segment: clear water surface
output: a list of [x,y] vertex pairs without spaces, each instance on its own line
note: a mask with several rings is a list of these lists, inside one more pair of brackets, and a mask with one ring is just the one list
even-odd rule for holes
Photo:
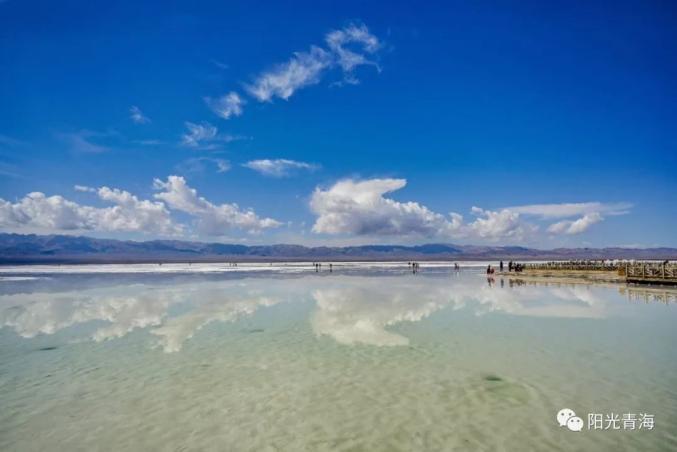
[[[422,264],[421,273],[411,274],[406,263],[345,264],[315,272],[310,264],[188,265],[0,267],[0,451],[172,450],[254,451],[573,450],[677,450],[677,292],[671,289],[537,282],[497,277],[488,281],[482,271],[486,263],[475,263],[455,273],[446,263]],[[571,431],[557,424],[555,413],[569,407],[587,422],[587,413],[643,413],[655,416],[654,429]]]

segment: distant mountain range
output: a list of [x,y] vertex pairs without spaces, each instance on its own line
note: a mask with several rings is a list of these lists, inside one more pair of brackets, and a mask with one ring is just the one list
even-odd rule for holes
[[243,245],[165,240],[157,240],[141,242],[59,235],[28,235],[0,233],[0,264],[41,263],[90,263],[193,262],[315,260],[347,261],[352,260],[473,260],[496,259],[530,260],[543,259],[611,259],[615,258],[636,259],[677,259],[677,248],[561,248],[546,250],[514,246],[482,246],[443,244],[429,244],[413,246],[393,245],[372,245],[337,247],[311,247],[284,244],[247,246]]

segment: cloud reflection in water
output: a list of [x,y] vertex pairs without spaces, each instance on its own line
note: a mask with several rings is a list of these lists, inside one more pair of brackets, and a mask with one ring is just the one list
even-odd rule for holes
[[315,305],[310,316],[310,324],[316,336],[327,336],[342,344],[365,344],[379,346],[397,346],[409,344],[409,338],[388,329],[394,325],[404,322],[418,322],[445,308],[473,310],[477,315],[496,313],[523,316],[575,318],[602,318],[608,315],[609,303],[605,295],[613,290],[579,285],[545,286],[541,285],[487,286],[478,275],[464,275],[460,278],[406,276],[370,277],[335,275],[331,277],[262,278],[156,285],[150,277],[148,283],[66,291],[55,294],[37,289],[30,293],[0,295],[0,326],[10,328],[23,338],[54,334],[65,329],[90,322],[104,322],[88,338],[98,342],[122,337],[137,329],[146,329],[157,338],[157,344],[164,352],[176,352],[203,327],[212,322],[233,322],[251,316],[258,310],[286,301],[314,300]]

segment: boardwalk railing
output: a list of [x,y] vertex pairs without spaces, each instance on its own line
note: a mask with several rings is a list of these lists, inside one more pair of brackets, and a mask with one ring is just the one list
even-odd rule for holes
[[619,268],[619,263],[611,261],[556,261],[558,262],[537,263],[525,264],[525,269],[538,270],[562,270],[585,271],[617,271]]
[[640,263],[626,263],[619,268],[619,274],[625,276],[629,279],[637,279],[641,278],[656,279],[677,279],[677,265],[668,263],[650,263],[642,262]]
[[564,261],[541,263],[535,263],[525,264],[524,268],[530,270],[577,271],[598,271],[617,272],[619,276],[625,276],[626,280],[630,281],[647,280],[656,281],[654,280],[677,281],[677,263],[673,262],[623,261]]

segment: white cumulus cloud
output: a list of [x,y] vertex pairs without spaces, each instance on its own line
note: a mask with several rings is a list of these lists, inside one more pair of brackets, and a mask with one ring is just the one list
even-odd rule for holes
[[184,178],[176,175],[170,175],[165,182],[155,178],[154,187],[162,191],[154,195],[156,199],[162,200],[172,209],[187,213],[195,218],[198,231],[209,236],[222,236],[232,229],[238,229],[255,234],[265,229],[281,226],[280,222],[270,218],[261,218],[252,209],[244,210],[235,203],[215,205],[198,195],[196,190],[188,186]]
[[[271,218],[260,217],[251,209],[243,209],[234,203],[214,204],[199,195],[195,189],[188,186],[184,177],[169,175],[166,181],[154,179],[154,188],[160,191],[154,195],[155,200],[143,200],[127,191],[108,187],[94,188],[82,185],[75,185],[74,190],[84,193],[93,193],[109,207],[98,207],[77,203],[59,195],[49,196],[39,192],[30,193],[15,203],[0,198],[0,231],[51,233],[62,231],[126,232],[134,232],[167,236],[183,235],[187,232],[212,237],[223,236],[235,229],[249,233],[258,233],[266,229],[278,227],[283,224]],[[194,227],[173,221],[172,211],[183,212],[194,218]],[[207,159],[219,166],[225,171],[229,163],[216,159]]]
[[535,221],[546,222],[556,217],[563,220],[547,227],[547,232],[554,234],[579,234],[586,231],[592,226],[604,220],[604,215],[625,215],[632,206],[627,203],[605,203],[597,202],[527,205],[493,209],[471,208],[474,219],[465,221],[462,215],[453,212],[446,215],[436,212],[417,202],[399,202],[386,195],[404,187],[407,181],[403,179],[374,179],[360,180],[345,179],[326,189],[316,188],[310,200],[310,207],[316,218],[312,232],[325,234],[363,236],[392,236],[449,239],[462,238],[471,240],[490,241],[509,239],[516,242],[532,238],[542,229]]
[[163,203],[140,199],[126,191],[104,187],[95,190],[88,187],[78,186],[80,191],[95,191],[100,199],[113,205],[102,208],[78,204],[58,195],[48,196],[40,192],[30,193],[14,204],[0,198],[0,225],[3,229],[20,230],[30,229],[44,232],[61,231],[141,232],[168,235],[180,233],[182,228],[172,222],[169,212]]
[[385,194],[401,189],[407,184],[405,179],[374,179],[359,181],[348,179],[338,182],[327,190],[318,188],[314,191],[310,203],[311,210],[318,216],[312,229],[315,233],[367,235],[400,235],[404,236],[415,235],[428,237],[446,235],[458,229],[459,225],[456,217],[448,218],[415,202],[400,202],[384,197]]
[[471,211],[478,219],[468,224],[466,228],[471,235],[476,237],[488,239],[511,238],[522,239],[527,231],[535,231],[536,227],[521,221],[519,213],[506,209],[496,211],[486,210],[474,206]]

